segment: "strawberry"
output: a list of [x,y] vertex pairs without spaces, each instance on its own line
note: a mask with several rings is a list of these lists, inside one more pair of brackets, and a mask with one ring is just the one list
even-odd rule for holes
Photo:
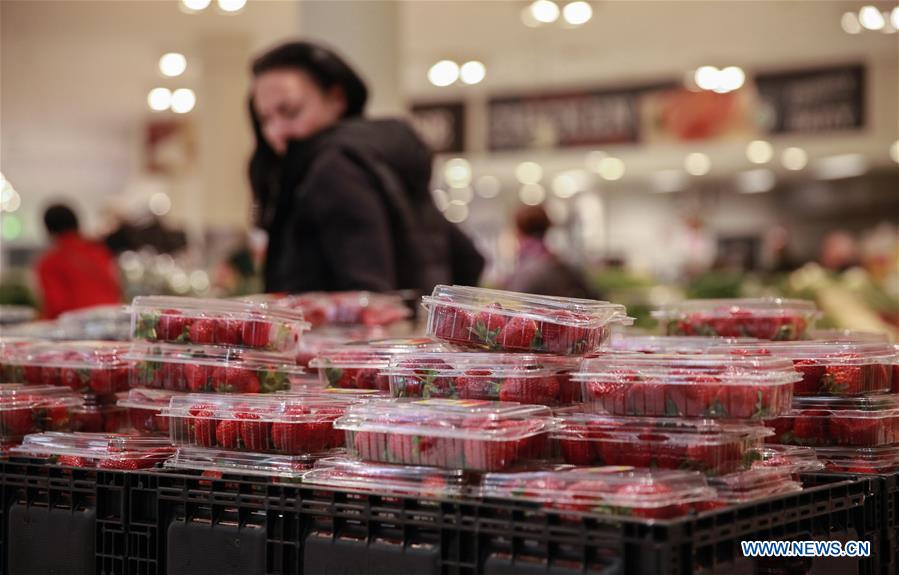
[[219,319],[215,321],[215,342],[219,344],[238,346],[242,344],[242,324],[239,320]]
[[379,384],[378,379],[379,375],[379,371],[376,369],[359,369],[356,378],[356,389],[379,389]]
[[183,369],[185,383],[188,390],[192,392],[202,392],[209,391],[209,379],[214,369],[210,366],[193,363],[186,363]]
[[885,420],[880,418],[842,417],[835,415],[830,418],[829,422],[831,438],[835,444],[843,446],[862,447],[871,447],[893,443],[897,441],[892,426]]
[[491,370],[478,370],[475,369],[466,371],[464,375],[456,377],[455,382],[455,396],[462,399],[475,399],[494,400],[500,397],[500,384],[497,378],[493,378]]
[[254,370],[246,369],[242,369],[240,375],[240,387],[241,393],[261,393],[261,386],[259,378]]
[[98,464],[99,468],[112,470],[129,471],[150,468],[156,465],[156,458],[107,458],[102,460]]
[[805,410],[794,418],[792,436],[799,445],[827,445],[830,441],[828,422],[831,417],[831,412],[827,411],[811,410]]
[[56,464],[62,466],[85,468],[90,466],[86,458],[77,456],[67,455],[62,455],[57,458]]
[[777,388],[748,385],[728,385],[724,391],[724,402],[726,415],[733,418],[742,419],[764,419],[782,411],[783,406],[778,404],[786,399]]
[[352,436],[353,449],[360,459],[372,461],[390,461],[386,448],[386,434],[370,432],[356,432],[351,434]]
[[790,417],[778,417],[773,419],[765,420],[763,424],[774,429],[774,435],[770,438],[769,442],[774,443],[788,443],[793,436],[792,432],[793,428],[794,418]]
[[245,448],[252,451],[263,452],[271,449],[270,444],[270,434],[271,422],[258,421],[260,416],[254,413],[242,412],[238,412],[234,416],[240,420],[240,433],[241,439]]
[[70,424],[70,409],[67,405],[51,405],[41,408],[42,425],[43,429],[54,431],[67,431]]
[[579,325],[568,325],[572,323],[588,323],[590,318],[586,315],[566,310],[547,311],[548,319],[540,324],[540,330],[543,349],[552,353],[582,355],[588,353],[600,342],[596,336],[600,334],[600,330],[592,329]]
[[686,464],[679,467],[720,474],[736,471],[741,461],[741,447],[736,443],[732,442],[724,444],[691,444],[686,447]]
[[220,366],[212,369],[211,376],[211,384],[214,391],[221,393],[235,393],[240,391],[241,387],[241,377],[239,368],[228,366]]
[[176,390],[182,390],[185,386],[184,371],[187,364],[177,363],[161,363],[159,366],[161,380],[165,389]]
[[596,464],[599,453],[595,447],[594,442],[588,439],[564,439],[559,441],[559,445],[563,459],[566,463],[574,465],[591,465]]
[[891,385],[890,378],[891,374],[890,372],[891,366],[880,364],[868,364],[862,366],[862,386],[864,392],[872,392],[889,391]]
[[72,426],[72,431],[89,432],[102,432],[104,428],[104,420],[103,415],[97,407],[95,406],[77,410],[72,412],[71,416]]
[[34,422],[31,409],[26,407],[20,408],[10,409],[0,412],[0,436],[5,440],[22,437],[33,431],[34,427]]
[[154,434],[160,431],[160,422],[164,420],[167,421],[167,418],[158,417],[158,411],[154,410],[129,407],[128,410],[130,423],[134,429],[143,434]]
[[105,368],[98,368],[96,369],[91,369],[89,377],[90,382],[89,384],[90,390],[99,395],[108,395],[116,392],[115,386],[112,377],[112,370]]
[[[632,497],[636,502],[649,496],[656,496],[671,493],[671,489],[664,484],[656,483],[650,484],[631,484],[625,485],[616,490],[616,495]],[[674,517],[681,514],[682,510],[675,505],[659,507],[630,507],[630,515],[636,517],[662,519]]]
[[825,366],[825,374],[821,381],[822,390],[834,395],[854,395],[863,392],[863,381],[862,366],[858,365],[853,365],[836,364]]
[[60,369],[59,367],[49,366],[41,367],[41,377],[44,385],[58,386],[62,385]]
[[[462,441],[465,465],[467,469],[487,471],[504,470],[516,461],[518,450],[518,442],[514,440],[503,441],[499,440],[467,439]],[[502,437],[504,430],[509,429],[521,428],[523,422],[515,421],[503,421],[486,420],[470,422],[465,426],[495,436]]]
[[193,321],[188,330],[188,338],[191,343],[200,344],[211,344],[215,342],[216,326],[216,320],[208,318],[198,318]]
[[502,327],[495,340],[498,346],[506,349],[527,350],[535,349],[540,350],[543,346],[542,340],[538,337],[539,333],[537,323],[532,319],[525,317],[517,316],[512,318]]
[[215,433],[216,442],[219,447],[227,449],[236,449],[240,447],[239,435],[240,431],[240,425],[237,421],[231,420],[222,420],[217,423]]
[[154,337],[150,337],[146,339],[170,342],[185,342],[188,338],[188,332],[190,325],[190,320],[182,315],[179,310],[169,309],[163,310],[155,322],[155,332],[153,332]]
[[609,492],[609,487],[605,482],[598,480],[582,480],[570,484],[566,488],[564,484],[555,485],[550,484],[537,486],[541,492],[558,493],[558,497],[554,497],[550,507],[562,510],[580,512],[588,512],[597,506],[597,495]]
[[433,332],[434,336],[444,340],[467,342],[471,337],[471,330],[474,325],[474,318],[472,314],[466,310],[448,306],[436,305],[432,313],[434,318],[433,323]]
[[324,369],[324,373],[330,387],[344,389],[349,389],[355,387],[355,370],[351,368],[344,368],[328,367]]
[[822,380],[825,374],[825,366],[820,364],[817,360],[807,359],[798,359],[793,361],[795,369],[802,374],[802,381],[794,383],[794,395],[813,395],[817,394],[822,386]]
[[587,399],[601,406],[603,411],[610,413],[616,413],[618,414],[626,412],[626,401],[630,384],[612,380],[596,380],[586,382],[586,389]]
[[41,366],[33,365],[25,365],[22,369],[22,375],[25,383],[29,384],[38,385],[43,383],[42,369]]
[[699,374],[690,375],[689,381],[680,386],[671,387],[682,387],[685,398],[685,407],[684,414],[688,416],[715,417],[720,418],[729,416],[726,403],[727,389],[722,388],[720,379],[711,375]]
[[501,383],[499,391],[499,400],[504,401],[513,401],[530,404],[551,405],[557,402],[559,393],[558,382],[555,377],[529,377],[507,378]]
[[191,408],[188,412],[193,416],[192,425],[192,431],[194,443],[199,446],[204,447],[214,447],[216,439],[216,422],[213,418],[215,413],[211,410],[211,406],[198,405]]
[[498,303],[493,303],[488,305],[481,311],[475,315],[470,331],[474,341],[482,344],[491,349],[497,349],[499,345],[498,342],[498,337],[508,321],[506,316],[502,314],[503,307]]
[[242,338],[245,345],[255,348],[264,348],[269,345],[270,339],[271,323],[259,320],[247,320],[242,327]]
[[125,409],[106,409],[102,412],[103,422],[103,431],[109,433],[115,433],[121,431],[125,425]]

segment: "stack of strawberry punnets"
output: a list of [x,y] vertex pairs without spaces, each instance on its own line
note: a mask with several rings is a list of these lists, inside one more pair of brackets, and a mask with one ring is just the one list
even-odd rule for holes
[[0,453],[5,453],[9,447],[19,444],[26,435],[46,431],[67,431],[71,429],[73,420],[73,412],[82,406],[82,398],[64,387],[44,386],[29,386],[11,383],[9,384],[0,384]]
[[76,431],[93,432],[116,432],[124,428],[126,423],[124,410],[116,406],[116,393],[127,390],[133,363],[125,357],[128,348],[126,344],[102,341],[36,342],[19,347],[6,357],[7,380],[29,385],[64,386],[79,394],[83,400],[81,406],[74,408],[71,413],[72,428]]
[[46,432],[32,434],[25,437],[22,445],[11,449],[11,455],[49,459],[59,465],[73,467],[130,471],[154,467],[172,455],[173,449],[166,438],[159,438],[107,433],[75,433]]

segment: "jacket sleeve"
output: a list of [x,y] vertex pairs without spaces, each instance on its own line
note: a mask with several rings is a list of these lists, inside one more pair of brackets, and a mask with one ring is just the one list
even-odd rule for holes
[[67,286],[65,281],[60,277],[52,261],[44,260],[37,265],[36,272],[37,278],[41,289],[42,303],[42,317],[46,319],[54,319],[63,311],[70,307],[68,293],[72,286]]
[[302,199],[302,203],[309,206],[318,228],[320,245],[337,290],[355,290],[386,291],[396,289],[396,266],[389,215],[372,176],[350,158],[337,150],[326,154],[316,161],[302,185],[300,193],[309,195]]
[[479,252],[470,238],[466,235],[454,224],[449,225],[449,240],[452,283],[459,285],[477,286],[485,264],[485,259]]

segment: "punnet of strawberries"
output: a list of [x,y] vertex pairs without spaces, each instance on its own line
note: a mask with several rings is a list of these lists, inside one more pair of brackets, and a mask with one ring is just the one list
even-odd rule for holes
[[613,325],[633,322],[626,315],[624,306],[600,301],[534,295],[472,287],[439,285],[435,288],[432,295],[423,298],[423,303],[428,312],[427,333],[434,337],[458,345],[491,351],[542,352],[563,355],[583,355],[596,349],[608,339]]
[[375,326],[388,326],[407,319],[411,316],[411,311],[399,294],[358,291],[344,291],[340,292],[309,292],[295,295],[281,294],[262,294],[243,298],[249,301],[258,301],[269,302],[274,306],[302,311],[306,321],[314,327],[350,325]]
[[715,492],[699,472],[684,470],[656,470],[611,466],[588,468],[574,468],[566,470],[516,473],[490,473],[483,476],[480,491],[484,497],[532,501],[542,504],[545,508],[569,514],[613,514],[645,519],[670,519],[690,514],[703,509],[716,498]]
[[270,453],[256,453],[213,448],[178,447],[174,455],[163,463],[166,468],[202,471],[204,477],[220,479],[225,475],[256,476],[283,480],[296,481],[312,468],[316,458],[305,455],[289,455]]
[[594,412],[612,415],[662,417],[694,417],[718,419],[743,419],[760,420],[783,414],[790,409],[793,385],[800,377],[789,360],[764,356],[745,357],[736,355],[711,353],[699,355],[623,353],[610,352],[596,355],[583,361],[579,372],[572,375],[573,380],[581,383],[585,406]]
[[29,386],[13,384],[0,384],[0,444],[16,443],[28,434],[46,431],[68,431],[72,424],[72,411],[82,404],[81,397],[64,388],[48,386]]
[[304,380],[305,371],[293,363],[267,354],[244,350],[221,349],[217,350],[190,348],[173,349],[138,343],[133,346],[128,357],[133,358],[135,363],[131,379],[131,388],[147,388],[186,392],[243,393],[268,393],[290,390],[292,383]]
[[415,353],[447,351],[452,346],[426,338],[395,338],[378,340],[353,342],[331,347],[323,351],[310,363],[310,367],[318,370],[322,384],[328,387],[343,389],[377,389],[385,392],[389,391],[389,381],[387,375],[381,372],[389,366],[391,358]]
[[420,400],[398,399],[376,401],[354,405],[335,423],[335,427],[346,431],[347,449],[351,455],[368,461],[482,471],[496,471],[506,469],[517,463],[548,457],[549,451],[548,433],[552,426],[551,413],[548,407],[505,402],[438,399]]
[[313,328],[301,338],[296,358],[297,365],[308,367],[312,361],[326,351],[332,348],[354,342],[375,340],[387,338],[389,334],[387,330],[380,326],[323,326],[318,328]]
[[735,353],[765,355],[790,359],[803,378],[794,384],[794,396],[822,395],[852,396],[890,392],[892,385],[893,370],[896,354],[892,346],[883,342],[847,341],[793,341],[789,342],[771,342],[743,344],[733,349]]
[[420,466],[383,464],[355,460],[342,457],[328,457],[316,462],[314,468],[303,476],[303,484],[325,486],[343,490],[372,494],[387,493],[399,496],[438,498],[458,497],[464,495],[469,476],[463,471]]
[[127,344],[103,341],[69,341],[65,342],[46,342],[29,345],[7,359],[7,370],[10,381],[32,385],[66,386],[78,393],[90,393],[98,395],[111,395],[128,388],[133,363],[124,357],[128,349]]
[[138,296],[132,302],[132,340],[175,345],[216,346],[262,350],[295,358],[301,336],[309,327],[301,312],[260,302],[190,298],[165,296]]
[[868,447],[819,447],[814,450],[827,471],[846,473],[869,474],[893,474],[899,465],[899,446]]
[[622,417],[577,413],[569,409],[556,412],[560,422],[551,436],[565,463],[584,466],[619,465],[643,468],[686,469],[699,471],[707,475],[721,475],[749,468],[760,455],[755,449],[761,447],[764,437],[773,433],[770,429],[758,424],[723,423],[718,420]]
[[128,428],[127,410],[113,403],[98,403],[96,399],[88,399],[81,406],[73,408],[71,414],[71,430],[79,432],[106,433],[116,433],[124,431]]
[[240,450],[261,453],[278,453],[292,455],[320,454],[345,445],[344,433],[334,428],[334,420],[343,415],[348,406],[356,402],[354,398],[334,395],[328,396],[314,394],[242,395],[217,395],[190,394],[171,398],[169,406],[161,414],[169,419],[170,436],[173,444],[180,446]]
[[775,429],[775,434],[768,439],[772,443],[813,446],[856,447],[873,447],[899,443],[899,395],[884,394],[858,397],[829,397],[823,396],[799,397],[794,400],[792,411],[771,419],[766,419],[765,424]]
[[774,496],[798,492],[802,490],[802,484],[794,478],[795,470],[789,466],[770,467],[757,467],[720,476],[709,478],[709,484],[716,490],[716,497],[715,502],[722,505],[733,505]]
[[555,356],[547,354],[520,354],[470,351],[472,352],[418,353],[392,357],[389,368],[383,372],[389,379],[391,396],[396,397],[469,399],[513,402],[553,406],[571,404],[580,399],[580,387],[571,381],[570,374],[577,369],[578,359],[568,356]]
[[766,444],[766,445],[752,449],[753,454],[751,468],[771,468],[788,469],[795,479],[799,474],[819,471],[824,468],[824,463],[819,458],[814,448],[807,446],[776,444]]
[[26,436],[21,446],[9,450],[12,456],[50,459],[59,465],[71,467],[106,469],[126,471],[150,468],[164,461],[173,454],[174,449],[166,438],[154,438],[123,434],[46,432]]
[[128,418],[132,429],[142,435],[158,435],[167,436],[169,432],[169,418],[162,416],[162,411],[169,406],[171,398],[183,394],[182,392],[156,389],[138,388],[119,394],[117,401],[117,407],[127,410]]
[[820,314],[812,301],[775,298],[737,298],[733,299],[696,299],[665,306],[653,313],[653,317],[661,322],[664,330],[668,335],[687,336],[745,337],[769,340],[795,340],[804,338]]

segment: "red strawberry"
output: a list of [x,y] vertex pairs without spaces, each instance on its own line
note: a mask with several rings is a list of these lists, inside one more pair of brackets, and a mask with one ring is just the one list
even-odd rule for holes
[[187,329],[189,326],[189,320],[182,315],[179,310],[169,309],[162,312],[157,321],[155,331],[157,340],[170,342],[183,341],[187,338]]
[[889,391],[891,383],[890,380],[890,374],[891,366],[880,364],[867,364],[862,367],[862,387],[865,392],[870,392]]
[[456,377],[455,382],[456,397],[463,399],[472,399],[495,400],[500,397],[500,385],[498,378],[492,377],[492,371],[488,370],[473,370],[466,371],[464,375]]
[[773,428],[775,434],[767,440],[770,443],[788,443],[792,435],[794,419],[793,417],[778,417],[773,419],[765,420],[763,425]]
[[271,449],[270,444],[270,434],[271,422],[259,421],[259,415],[254,413],[240,412],[235,414],[236,418],[240,420],[240,433],[241,439],[245,448],[252,451],[262,452]]
[[356,378],[356,389],[378,389],[379,384],[378,380],[379,372],[377,369],[359,369]]
[[22,369],[23,381],[28,384],[39,385],[43,383],[42,369],[41,366],[33,365],[25,365]]
[[793,423],[793,436],[800,445],[828,445],[830,441],[828,422],[831,417],[831,412],[827,411],[805,410],[796,416]]
[[599,455],[598,449],[595,449],[594,441],[587,439],[564,439],[559,441],[559,445],[563,459],[566,463],[574,465],[592,465],[597,463],[597,459]]
[[180,390],[184,389],[185,385],[184,371],[187,364],[175,363],[163,363],[159,365],[161,381],[162,380],[164,389],[176,390]]
[[239,387],[242,393],[261,393],[261,386],[258,375],[254,370],[246,369],[240,369],[240,382]]
[[561,485],[539,485],[540,492],[558,493],[558,497],[549,505],[553,508],[568,511],[585,512],[591,511],[597,504],[597,495],[607,493],[610,487],[604,482],[599,480],[581,480],[567,486]]
[[689,382],[672,387],[682,388],[685,400],[685,406],[684,415],[691,416],[714,417],[720,418],[728,416],[727,391],[721,387],[721,379],[710,375],[690,375]]
[[215,321],[215,340],[217,344],[234,345],[241,345],[242,341],[242,323],[238,320],[219,319]]
[[542,349],[542,344],[537,340],[538,328],[537,323],[531,318],[517,316],[510,319],[502,328],[495,340],[499,346],[508,349],[526,350],[537,349]]
[[186,363],[183,369],[186,386],[189,391],[196,392],[200,392],[209,391],[209,379],[214,369],[210,366],[193,363]]
[[794,383],[794,395],[814,395],[818,393],[821,387],[821,381],[825,374],[825,366],[820,364],[817,360],[807,359],[799,359],[793,361],[794,366],[802,375],[802,381]]
[[626,409],[626,402],[627,394],[630,384],[611,380],[586,381],[586,399],[598,404],[606,412],[616,414],[624,413]]
[[494,303],[487,306],[481,311],[475,315],[471,331],[472,336],[471,340],[485,345],[491,348],[496,348],[498,344],[498,337],[505,326],[508,319],[502,312],[503,308],[499,303]]
[[34,423],[31,408],[11,409],[0,412],[0,435],[4,441],[7,440],[21,437],[33,431],[34,427]]
[[91,391],[99,395],[108,395],[116,392],[115,386],[112,377],[112,371],[107,368],[90,369],[90,384],[89,384]]
[[190,342],[197,344],[211,344],[215,342],[216,322],[214,319],[204,318],[198,318],[193,321],[188,330],[188,335]]
[[194,443],[199,446],[204,447],[214,447],[216,439],[216,422],[213,418],[215,413],[210,409],[204,409],[205,406],[195,406],[189,410],[190,414],[194,417],[192,426]]
[[86,384],[89,379],[89,376],[84,369],[62,368],[60,371],[60,381],[61,385],[66,386],[75,391],[86,391],[88,385]]
[[220,366],[213,368],[211,375],[211,384],[214,391],[222,393],[238,393],[242,387],[240,369],[232,366]]
[[739,444],[732,442],[721,444],[691,444],[686,447],[686,458],[689,463],[686,467],[707,472],[713,472],[718,474],[736,471],[741,462],[742,451]]
[[98,463],[98,467],[105,469],[114,470],[127,471],[150,468],[156,464],[157,458],[107,458],[102,460]]
[[842,417],[834,415],[829,419],[830,432],[834,443],[841,446],[864,447],[871,447],[893,443],[897,440],[891,422],[885,419],[875,418],[849,417]]
[[242,338],[245,345],[255,348],[264,348],[269,345],[270,339],[271,323],[259,320],[249,320],[244,323],[242,327]]
[[89,467],[87,459],[82,457],[69,455],[62,455],[58,457],[57,462],[58,465],[63,466],[75,467],[84,468]]
[[[513,464],[517,458],[518,450],[518,442],[514,440],[502,441],[498,440],[494,441],[481,439],[466,439],[462,441],[465,464],[465,468],[473,470],[492,471],[505,469]],[[468,423],[468,427],[482,431],[498,437],[502,437],[504,430],[511,428],[521,428],[522,422],[515,421],[495,421],[487,420]]]
[[238,422],[233,420],[222,420],[217,423],[215,434],[216,440],[218,446],[227,449],[235,449],[239,447],[239,436],[240,426]]
[[129,407],[128,409],[129,421],[134,429],[143,434],[153,434],[160,431],[158,423],[168,418],[157,417],[158,411],[154,410]]
[[91,432],[102,432],[104,429],[104,419],[102,414],[96,406],[91,406],[71,412],[72,431]]
[[507,378],[500,384],[499,397],[501,401],[516,401],[521,403],[547,405],[551,405],[557,402],[559,393],[558,382],[555,377],[520,377],[518,378]]
[[656,496],[671,493],[671,489],[664,484],[656,483],[650,484],[631,484],[622,486],[616,491],[616,495],[621,496],[626,496],[634,500],[634,505],[630,509],[631,516],[645,518],[652,518],[661,519],[674,517],[682,513],[681,509],[674,505],[669,506],[655,507],[648,506],[640,507],[641,501],[645,501],[656,498]]
[[588,316],[567,310],[550,311],[546,315],[550,318],[539,325],[544,349],[553,353],[582,355],[592,351],[595,346],[601,342],[593,334],[601,334],[600,330],[592,329],[579,325],[568,325],[589,322]]
[[447,306],[435,305],[433,312],[433,332],[436,337],[452,341],[457,341],[468,342],[472,337],[471,329],[474,327],[474,318],[471,313],[463,309]]
[[825,374],[821,381],[823,390],[835,395],[853,395],[861,393],[863,391],[863,381],[862,366],[858,365],[852,365],[834,364],[825,367]]

